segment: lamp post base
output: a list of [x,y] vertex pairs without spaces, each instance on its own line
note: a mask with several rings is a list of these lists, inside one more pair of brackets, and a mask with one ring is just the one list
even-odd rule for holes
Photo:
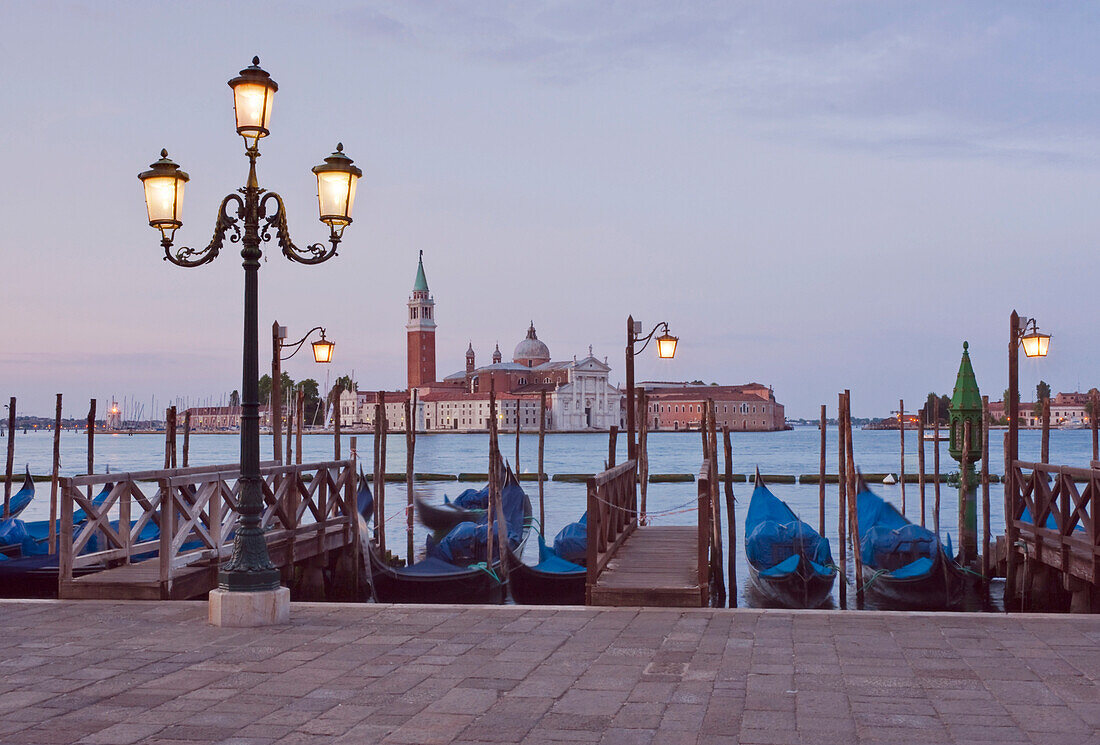
[[251,591],[229,591],[219,588],[209,592],[208,609],[208,620],[211,625],[222,627],[256,627],[289,623],[290,607],[290,589],[281,586],[273,590]]

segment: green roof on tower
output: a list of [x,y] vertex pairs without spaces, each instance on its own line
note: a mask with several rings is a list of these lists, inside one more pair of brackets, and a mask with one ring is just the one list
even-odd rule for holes
[[963,353],[951,402],[951,412],[976,412],[980,414],[982,410],[982,400],[968,352],[968,342],[963,343]]
[[414,292],[419,291],[427,292],[429,290],[423,265],[423,252],[422,249],[419,253],[419,261],[417,273],[413,289]]

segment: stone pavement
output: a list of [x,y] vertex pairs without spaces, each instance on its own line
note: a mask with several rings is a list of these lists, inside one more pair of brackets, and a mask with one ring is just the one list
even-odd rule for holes
[[243,745],[306,743],[638,743],[718,745],[737,743],[1100,743],[1100,617],[897,614],[872,612],[403,606],[294,604],[290,625],[265,629],[218,629],[205,624],[206,604],[87,601],[0,601],[0,743],[232,743]]

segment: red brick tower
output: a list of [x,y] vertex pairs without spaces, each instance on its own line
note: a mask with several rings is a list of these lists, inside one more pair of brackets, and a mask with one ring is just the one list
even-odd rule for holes
[[435,338],[436,324],[434,318],[434,301],[431,297],[424,272],[422,251],[421,251],[416,278],[408,304],[407,339],[407,374],[409,390],[434,383],[436,379],[435,350]]

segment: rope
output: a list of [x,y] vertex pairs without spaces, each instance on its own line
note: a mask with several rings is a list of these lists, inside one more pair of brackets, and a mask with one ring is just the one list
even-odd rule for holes
[[467,569],[473,569],[482,571],[489,575],[495,581],[499,584],[501,581],[496,573],[485,561],[469,565],[468,565]]
[[863,592],[869,588],[875,580],[884,574],[888,574],[890,570],[880,569],[874,572],[871,577],[858,591]]

